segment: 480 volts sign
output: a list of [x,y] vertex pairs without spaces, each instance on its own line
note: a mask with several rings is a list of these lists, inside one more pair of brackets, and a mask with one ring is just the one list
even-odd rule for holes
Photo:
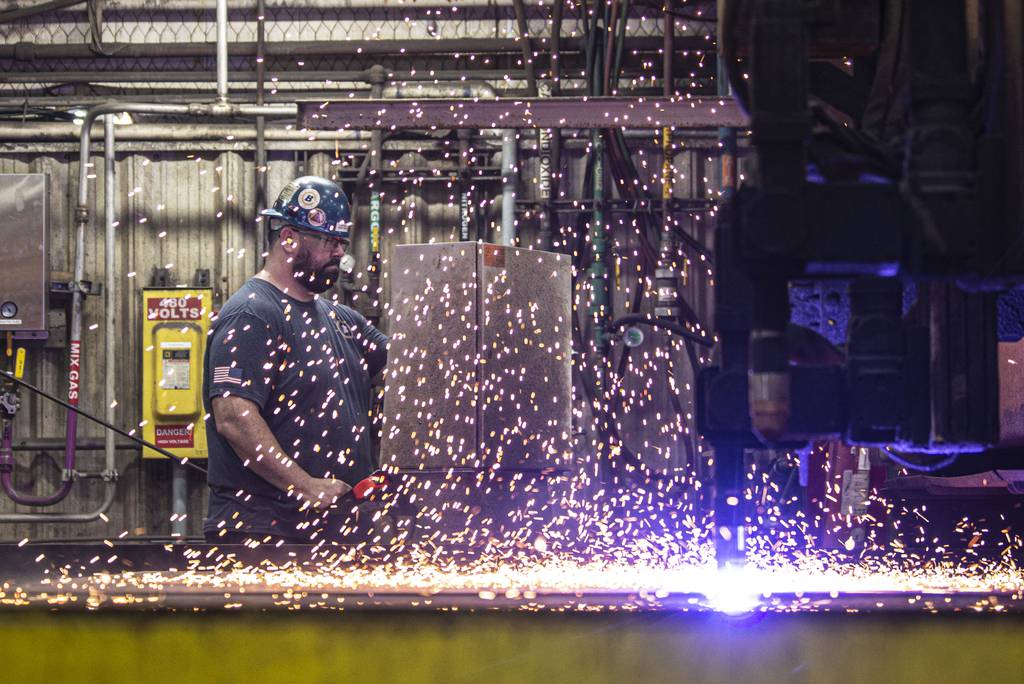
[[202,298],[194,296],[186,296],[182,297],[166,297],[160,298],[152,297],[146,299],[146,314],[147,320],[201,320],[204,310]]

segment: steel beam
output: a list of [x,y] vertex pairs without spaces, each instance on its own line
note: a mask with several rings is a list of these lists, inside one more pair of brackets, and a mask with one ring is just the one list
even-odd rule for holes
[[568,128],[697,128],[746,127],[748,123],[746,116],[731,98],[697,98],[677,101],[661,98],[594,97],[590,98],[532,98],[486,101],[482,100],[448,99],[396,100],[384,102],[357,100],[330,102],[299,102],[299,124],[306,129],[403,129]]

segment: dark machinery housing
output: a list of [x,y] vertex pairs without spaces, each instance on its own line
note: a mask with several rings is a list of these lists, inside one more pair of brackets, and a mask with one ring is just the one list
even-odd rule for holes
[[[716,507],[719,561],[742,556],[742,463],[745,448],[804,448],[814,440],[837,439],[856,445],[889,446],[902,464],[926,470],[950,464],[957,454],[982,452],[1001,443],[998,308],[1012,307],[1015,287],[1024,279],[1022,81],[1022,10],[1019,3],[1001,0],[724,0],[719,6],[719,43],[734,94],[751,116],[754,169],[718,215],[716,329],[720,339],[720,362],[699,378],[698,418],[702,434],[713,443],[716,455]],[[806,337],[794,336],[793,292],[824,282],[849,284],[844,358],[807,352]],[[1002,441],[1013,439],[1014,426],[1002,425]],[[1004,341],[1021,337],[1004,331]]]

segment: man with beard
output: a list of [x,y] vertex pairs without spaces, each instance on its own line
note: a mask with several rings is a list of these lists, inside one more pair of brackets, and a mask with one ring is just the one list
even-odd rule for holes
[[374,483],[370,427],[370,380],[386,363],[387,338],[358,313],[323,296],[339,278],[340,261],[349,242],[350,204],[339,186],[324,178],[304,176],[286,185],[271,208],[266,210],[269,250],[263,269],[243,285],[222,307],[211,330],[204,368],[204,394],[208,414],[209,506],[203,530],[208,541],[224,543],[263,542],[309,543],[336,537],[338,524],[327,525],[329,510],[352,511],[357,495]]

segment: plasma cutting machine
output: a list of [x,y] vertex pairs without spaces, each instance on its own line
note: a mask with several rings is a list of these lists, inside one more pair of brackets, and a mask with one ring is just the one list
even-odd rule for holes
[[[816,439],[838,439],[849,444],[887,446],[907,465],[925,470],[950,463],[957,454],[980,452],[1015,436],[1018,426],[1000,423],[998,298],[1020,284],[1024,275],[1022,180],[1024,67],[1019,50],[1024,20],[1018,3],[999,0],[891,0],[884,2],[773,0],[724,0],[719,7],[719,46],[735,95],[750,115],[755,160],[745,182],[719,212],[716,244],[717,282],[715,326],[720,340],[719,364],[701,374],[698,390],[698,428],[715,448],[717,549],[720,565],[744,557],[743,462],[745,448],[805,449]],[[844,360],[828,363],[800,361],[790,296],[799,288],[826,281],[849,283]],[[1020,338],[1004,331],[1003,340]]]

